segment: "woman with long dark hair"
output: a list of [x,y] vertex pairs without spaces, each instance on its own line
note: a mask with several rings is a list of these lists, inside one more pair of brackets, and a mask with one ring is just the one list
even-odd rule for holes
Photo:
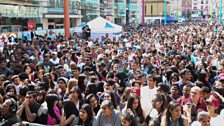
[[108,100],[112,101],[113,105],[115,109],[120,110],[119,105],[117,103],[116,96],[115,98],[114,92],[110,91],[106,91],[104,94],[104,99],[102,100]]
[[126,110],[129,109],[132,111],[135,117],[135,120],[139,126],[143,126],[147,124],[145,123],[146,115],[141,106],[140,100],[139,96],[135,94],[131,94],[128,99],[127,104]]
[[95,94],[91,94],[87,95],[85,99],[85,103],[89,104],[91,107],[94,114],[95,116],[97,114],[100,108],[100,106],[97,101],[97,98]]
[[207,72],[203,70],[199,72],[198,75],[198,79],[197,77],[198,81],[199,81],[203,83],[203,86],[207,86],[210,90],[211,88],[211,86],[209,82],[209,76]]
[[80,74],[82,75],[79,75],[78,80],[78,86],[82,93],[84,93],[86,88],[86,76],[84,74]]
[[93,124],[94,117],[91,106],[88,104],[83,104],[79,112],[79,116],[75,119],[73,120],[72,124],[69,125],[71,126],[79,125],[86,126],[92,126]]
[[87,85],[85,93],[86,96],[93,93],[95,96],[97,93],[97,88],[95,83],[91,83]]
[[59,100],[56,94],[48,94],[46,98],[46,101],[48,110],[47,123],[48,125],[52,125],[59,124],[60,122],[61,115],[60,112],[59,108],[57,107],[58,101]]
[[29,79],[29,80],[34,81],[34,75],[32,74],[32,70],[29,64],[26,63],[23,67],[22,70],[22,72],[26,73],[28,75]]
[[6,95],[9,91],[10,92],[15,95],[17,94],[15,86],[12,84],[10,84],[6,86],[5,93]]
[[176,72],[172,73],[169,79],[169,84],[170,86],[174,84],[175,84],[175,82],[179,81],[179,77],[178,73],[174,73]]
[[146,119],[146,123],[149,124],[149,121],[152,119],[154,119],[160,122],[165,113],[164,112],[167,105],[167,100],[166,102],[165,96],[159,94],[155,94],[152,99],[151,104],[152,102],[152,108],[147,115]]
[[166,115],[162,117],[161,126],[188,126],[189,124],[188,125],[188,120],[182,117],[181,118],[181,113],[182,109],[180,104],[175,100],[174,100],[170,102],[167,108]]
[[48,87],[50,89],[56,90],[58,87],[58,85],[53,81],[51,76],[50,73],[45,73],[44,76],[44,80],[46,84],[48,84],[47,88]]
[[[77,88],[76,86],[72,88],[69,93],[69,98],[64,101],[63,102],[64,114],[62,115],[65,115],[66,119],[65,120],[63,119],[61,123],[61,125],[70,125],[75,118],[79,116],[79,111],[83,103],[81,91],[78,87]],[[61,117],[63,118],[65,117]]]

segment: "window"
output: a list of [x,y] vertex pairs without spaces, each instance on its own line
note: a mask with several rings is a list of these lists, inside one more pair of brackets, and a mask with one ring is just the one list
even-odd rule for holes
[[151,15],[153,12],[153,5],[151,5]]
[[147,10],[147,6],[145,4],[145,14]]
[[196,11],[192,11],[192,14],[198,14],[198,12]]
[[49,24],[50,23],[53,23],[54,21],[54,19],[48,19]]

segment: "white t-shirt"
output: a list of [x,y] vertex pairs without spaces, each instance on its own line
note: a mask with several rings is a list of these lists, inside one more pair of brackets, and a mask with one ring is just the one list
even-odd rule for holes
[[210,125],[211,124],[213,126],[222,126],[220,125],[224,124],[224,119],[219,115],[215,117],[211,117]]
[[152,89],[151,89],[147,86],[143,86],[145,87],[141,87],[141,95],[140,93],[141,99],[141,104],[144,111],[148,114],[150,110],[152,107],[152,103],[151,102],[154,95],[157,94],[157,88],[155,87]]
[[49,60],[55,64],[59,64],[59,60],[61,59],[57,58],[55,59],[57,60],[52,60],[54,59],[52,58]]

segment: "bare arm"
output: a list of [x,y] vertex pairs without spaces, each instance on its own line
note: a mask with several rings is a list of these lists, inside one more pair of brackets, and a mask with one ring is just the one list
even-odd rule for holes
[[184,126],[189,126],[188,119],[184,119]]
[[64,121],[64,125],[67,125],[71,123],[75,118],[75,117],[71,115],[69,118]]
[[35,113],[31,113],[29,106],[25,106],[25,111],[27,119],[29,122],[34,122],[37,116],[37,114]]
[[76,117],[73,115],[72,115],[67,119],[65,119],[64,114],[65,116],[64,109],[62,109],[62,113],[61,118],[60,126],[65,126],[71,123]]
[[145,111],[143,109],[143,116],[145,120],[147,116]]
[[24,106],[23,103],[17,112],[17,114],[20,118],[24,109]]
[[166,116],[163,116],[161,120],[160,126],[161,125],[162,126],[166,126]]

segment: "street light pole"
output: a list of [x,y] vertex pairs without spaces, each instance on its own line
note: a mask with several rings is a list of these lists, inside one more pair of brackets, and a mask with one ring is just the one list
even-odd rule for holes
[[167,0],[164,0],[164,25],[168,24],[167,23],[166,18],[166,10]]
[[222,25],[222,0],[220,0],[220,5],[219,9],[220,7],[219,14],[219,24]]
[[146,24],[145,23],[145,0],[142,0],[142,25]]
[[65,37],[67,40],[70,36],[70,27],[69,12],[69,0],[64,0],[64,23]]

